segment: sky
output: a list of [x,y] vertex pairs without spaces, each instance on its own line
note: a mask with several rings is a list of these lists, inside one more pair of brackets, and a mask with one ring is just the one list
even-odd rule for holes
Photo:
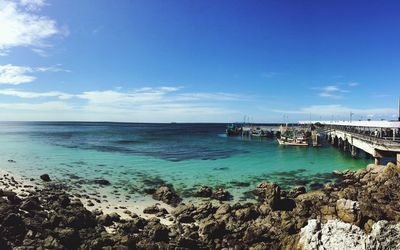
[[307,120],[345,120],[353,113],[353,119],[397,119],[398,113],[397,102],[400,95],[400,1],[334,0],[291,0],[239,1],[233,0],[205,1],[142,0],[98,0],[94,1],[70,0],[0,0],[0,121],[105,121],[132,122],[236,122],[245,120],[252,122],[277,122]]

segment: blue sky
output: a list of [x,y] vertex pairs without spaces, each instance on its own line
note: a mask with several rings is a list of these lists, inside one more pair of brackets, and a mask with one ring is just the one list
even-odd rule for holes
[[290,121],[310,119],[347,119],[352,111],[355,119],[392,119],[397,116],[397,99],[400,94],[400,19],[398,12],[400,5],[399,1],[271,1],[140,1],[14,0],[0,0],[0,120],[69,120],[159,122],[225,122],[242,121],[245,115],[255,122],[281,122],[286,115]]

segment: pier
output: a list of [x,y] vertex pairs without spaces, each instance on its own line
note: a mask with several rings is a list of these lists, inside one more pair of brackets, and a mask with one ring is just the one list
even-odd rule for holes
[[400,166],[400,121],[300,121],[299,123],[304,125],[309,124],[319,125],[324,131],[328,142],[344,151],[349,151],[355,158],[358,150],[362,150],[374,157],[376,165],[380,165],[382,158],[394,158],[398,166]]

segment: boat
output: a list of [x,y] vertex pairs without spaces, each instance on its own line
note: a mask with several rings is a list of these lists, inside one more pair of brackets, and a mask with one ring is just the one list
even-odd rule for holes
[[242,126],[241,126],[238,124],[231,124],[226,127],[226,132],[227,136],[236,136],[241,135],[242,131]]
[[273,131],[265,131],[258,127],[255,129],[251,129],[250,131],[250,135],[254,137],[262,137],[273,138],[274,134]]
[[279,145],[296,146],[309,146],[308,140],[304,139],[303,137],[295,138],[289,138],[282,136],[280,136],[282,137],[277,139],[279,144]]
[[277,139],[279,144],[279,145],[296,146],[309,146],[309,142],[307,134],[305,132],[297,131],[294,129],[290,129],[286,126],[287,127],[281,127],[281,136]]
[[258,127],[255,129],[251,129],[250,134],[251,136],[256,137],[263,137],[265,136],[263,131]]

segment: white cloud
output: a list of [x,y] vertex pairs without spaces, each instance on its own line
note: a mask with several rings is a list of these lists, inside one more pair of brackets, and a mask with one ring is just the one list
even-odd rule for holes
[[349,81],[348,86],[353,87],[357,86],[360,84],[357,82],[350,82]]
[[32,70],[30,67],[16,66],[9,64],[5,65],[0,65],[0,84],[7,84],[16,85],[24,83],[28,83],[33,81],[37,78],[36,77],[26,74],[32,72]]
[[[344,89],[339,86],[343,85],[339,83],[336,85],[329,85],[321,87],[315,87],[311,89],[322,91],[318,93],[318,96],[326,98],[330,98],[337,99],[343,98],[343,94],[351,91]],[[357,86],[355,85],[348,85],[351,86]]]
[[73,107],[63,102],[46,102],[42,103],[0,103],[0,109],[7,110],[21,110],[40,111],[48,111],[71,110]]
[[341,90],[336,86],[332,85],[331,85],[330,86],[326,86],[321,89],[328,92],[339,91]]
[[139,89],[126,92],[118,91],[114,90],[96,91],[88,91],[76,96],[79,98],[87,100],[90,104],[94,104],[103,105],[101,104],[116,106],[120,107],[125,106],[130,106],[136,104],[152,102],[161,101],[166,101],[166,95],[170,93],[175,92],[180,89],[175,87],[170,87],[148,88],[147,87]]
[[7,55],[12,48],[20,46],[33,48],[34,49],[42,49],[50,46],[47,42],[48,39],[56,35],[61,33],[57,26],[56,21],[45,16],[35,14],[34,12],[38,10],[45,5],[45,1],[37,0],[22,0],[19,2],[3,0],[0,0],[0,55]]
[[0,89],[0,95],[4,95],[13,96],[21,98],[32,98],[51,97],[55,97],[64,100],[74,97],[74,95],[61,92],[57,91],[41,92],[36,92],[24,91],[12,89]]
[[276,76],[277,75],[279,74],[276,72],[271,71],[269,72],[265,72],[261,74],[262,77],[267,78],[272,78]]
[[25,7],[29,10],[33,11],[38,10],[44,6],[46,5],[45,0],[20,0],[20,4]]
[[391,108],[366,108],[364,109],[347,107],[339,104],[335,105],[314,105],[293,110],[274,110],[274,112],[292,114],[299,114],[323,116],[328,116],[332,115],[337,116],[348,116],[351,112],[357,115],[364,116],[390,116],[396,113],[396,110]]
[[219,92],[215,93],[203,93],[200,92],[196,93],[184,93],[177,96],[177,100],[185,100],[189,101],[202,100],[224,101],[235,100],[244,100],[247,98],[243,96],[236,94]]
[[[7,104],[0,104],[1,109],[0,113],[5,113],[11,110],[34,110],[43,111],[41,114],[41,119],[54,120],[61,120],[65,119],[74,120],[120,121],[134,121],[167,122],[175,121],[180,122],[188,121],[197,122],[235,120],[235,117],[242,116],[237,109],[231,109],[226,106],[227,102],[246,100],[238,95],[227,93],[180,93],[183,88],[177,87],[167,87],[149,88],[147,87],[128,91],[116,90],[92,91],[88,91],[81,93],[73,94],[56,91],[40,92],[35,92],[12,89],[0,89],[0,94],[18,97],[19,98],[55,98],[62,99],[64,102],[45,102],[41,105],[37,103],[32,103],[32,108],[29,103]],[[46,116],[45,110],[51,110],[51,106],[57,109],[69,110],[67,112],[56,113],[52,112]],[[30,120],[33,116],[27,113],[19,116]],[[17,117],[13,119],[22,120]],[[11,116],[7,113],[7,117]]]
[[343,98],[341,97],[343,96],[334,94],[327,92],[322,92],[318,94],[320,97],[324,97],[329,98],[338,99]]
[[66,70],[59,67],[61,65],[57,65],[48,67],[33,67],[19,66],[8,64],[4,65],[0,65],[0,84],[6,84],[17,85],[34,81],[36,77],[31,75],[31,73],[38,72],[71,72],[68,70]]

